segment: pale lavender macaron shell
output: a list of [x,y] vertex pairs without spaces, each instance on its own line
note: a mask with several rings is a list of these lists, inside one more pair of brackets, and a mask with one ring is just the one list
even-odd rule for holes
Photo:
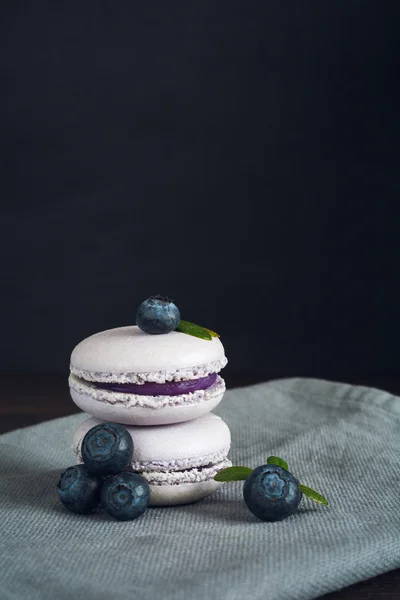
[[104,420],[116,422],[126,425],[143,426],[150,426],[167,425],[175,423],[180,423],[198,418],[213,410],[220,402],[223,398],[225,387],[222,388],[220,393],[214,394],[208,399],[203,399],[195,403],[166,406],[158,409],[145,406],[130,406],[124,402],[118,403],[102,402],[93,398],[89,395],[80,393],[72,387],[70,387],[70,395],[75,404],[84,412]]
[[[131,373],[143,374],[156,373],[160,374],[165,373],[169,375],[202,366],[217,363],[225,363],[226,359],[223,346],[219,338],[212,338],[211,342],[175,331],[164,335],[149,335],[143,332],[136,326],[126,326],[97,333],[81,341],[73,350],[71,356],[71,370],[79,377],[79,371],[96,375],[91,381],[97,381],[126,383],[130,380],[123,375]],[[116,375],[110,379],[95,377],[103,373]],[[146,378],[145,381],[154,381],[161,383],[161,379],[152,379]],[[164,381],[177,380],[177,378],[168,376]],[[190,379],[191,377],[182,376],[178,379]],[[205,375],[216,369],[211,369]],[[130,382],[138,383],[134,379]]]

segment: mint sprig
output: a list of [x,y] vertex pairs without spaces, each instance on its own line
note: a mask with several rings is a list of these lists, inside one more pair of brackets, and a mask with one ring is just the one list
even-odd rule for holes
[[183,320],[180,320],[176,330],[183,333],[206,340],[211,341],[213,337],[220,337],[217,333],[209,329],[203,327],[191,322]]
[[[214,478],[216,481],[227,482],[235,481],[246,480],[251,473],[253,469],[247,467],[241,466],[233,466],[224,469],[218,472]],[[267,464],[272,464],[280,466],[286,470],[289,470],[287,463],[282,459],[274,456],[270,456],[267,460]]]
[[208,331],[212,337],[215,337],[219,338],[220,336],[219,334],[212,330],[208,328],[205,328],[207,332]]
[[324,505],[329,506],[329,502],[328,501],[325,497],[308,487],[302,484],[300,484],[300,491],[305,495],[311,499],[316,502]]
[[214,480],[221,482],[227,482],[245,480],[248,478],[252,471],[252,469],[247,467],[241,466],[237,466],[233,467],[229,467],[225,468],[220,471],[214,476]]
[[267,460],[267,464],[273,464],[281,467],[288,471],[289,471],[289,468],[287,463],[282,459],[278,457],[274,456],[270,456]]
[[[243,481],[249,477],[253,470],[251,468],[243,466],[233,466],[221,470],[214,476],[214,480],[221,482]],[[328,500],[322,495],[308,487],[302,484],[299,485],[301,493],[318,503],[329,506]],[[270,456],[267,460],[267,464],[277,465],[289,471],[288,464],[281,458],[274,456]]]

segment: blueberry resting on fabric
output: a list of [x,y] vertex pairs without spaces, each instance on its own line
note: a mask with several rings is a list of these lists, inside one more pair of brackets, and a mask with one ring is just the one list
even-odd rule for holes
[[89,472],[85,465],[81,465],[71,466],[62,474],[57,486],[57,490],[59,498],[63,505],[72,512],[83,514],[91,513],[100,504],[100,493],[103,481],[101,477],[95,474]]
[[136,323],[139,328],[146,333],[151,334],[166,334],[176,329],[180,321],[180,313],[178,308],[172,301],[167,298],[158,295],[152,296],[143,302],[138,308],[136,316]]
[[264,521],[276,521],[285,519],[291,515],[296,511],[301,499],[301,494],[298,480],[290,472],[279,466],[271,464],[267,464],[258,467],[253,470],[244,484],[243,491],[244,500],[248,508],[255,516]]
[[122,471],[131,463],[133,454],[134,446],[132,438],[126,429],[122,425],[115,423],[107,422],[95,426],[87,432],[83,439],[81,449],[82,459],[88,470],[99,475],[111,475]]
[[102,506],[106,512],[118,520],[124,521],[133,520],[142,515],[148,507],[150,494],[150,489],[148,483],[144,478],[137,474],[129,472],[125,472],[109,478],[104,482],[101,492],[101,502]]

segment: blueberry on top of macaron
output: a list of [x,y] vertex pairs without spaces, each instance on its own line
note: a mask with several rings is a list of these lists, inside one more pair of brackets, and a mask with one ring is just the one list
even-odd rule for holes
[[180,321],[180,313],[178,307],[169,298],[159,295],[150,297],[141,303],[137,311],[136,318],[136,322],[139,328],[146,333],[154,335],[157,334],[166,334],[176,329]]
[[180,312],[178,308],[170,298],[159,295],[151,296],[140,304],[136,314],[136,323],[140,330],[150,335],[166,334],[176,330],[182,333],[210,341],[214,338],[218,338],[220,336],[214,331],[191,322],[180,319]]

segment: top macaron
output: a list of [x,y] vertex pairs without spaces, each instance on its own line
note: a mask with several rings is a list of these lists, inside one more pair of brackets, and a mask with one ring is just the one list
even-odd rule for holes
[[71,355],[69,383],[72,399],[84,411],[100,419],[134,425],[158,425],[182,422],[202,416],[211,410],[221,401],[225,388],[224,380],[217,374],[227,363],[222,343],[215,334],[204,339],[175,330],[159,335],[153,335],[145,332],[136,325],[107,330],[93,335],[85,339],[76,346]]

